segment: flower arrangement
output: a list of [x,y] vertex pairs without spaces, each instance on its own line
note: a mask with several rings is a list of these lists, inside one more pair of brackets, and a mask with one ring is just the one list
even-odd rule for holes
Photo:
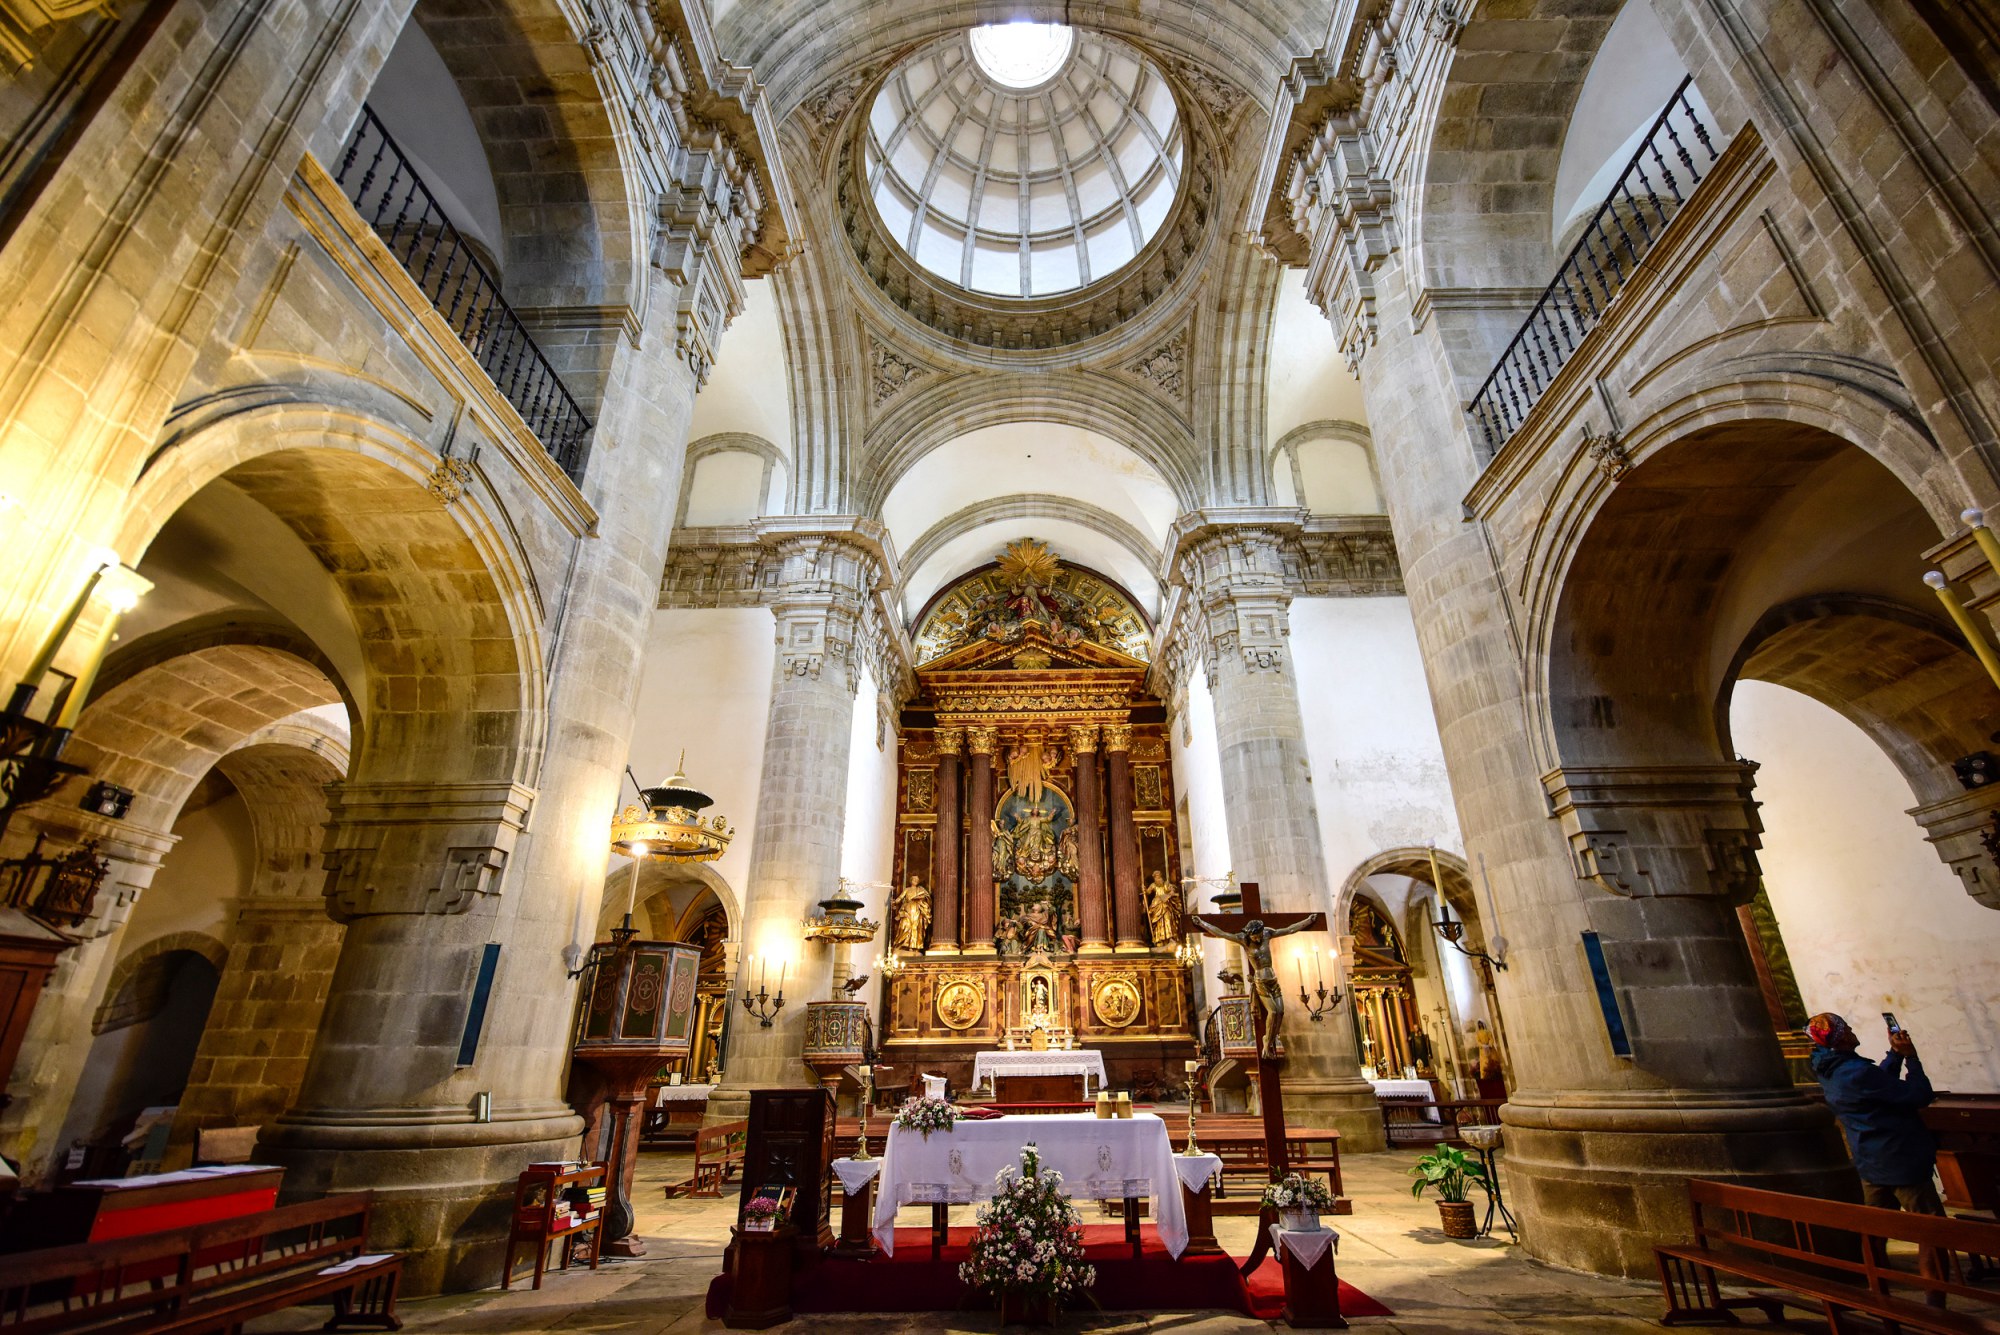
[[759,1195],[746,1204],[743,1209],[744,1229],[753,1232],[772,1232],[778,1224],[784,1222],[784,1212],[778,1200],[768,1196]]
[[950,1131],[962,1114],[957,1107],[945,1099],[922,1097],[907,1100],[892,1119],[892,1126],[919,1131],[926,1140],[933,1131]]
[[1280,1181],[1272,1183],[1265,1188],[1261,1203],[1264,1208],[1282,1210],[1332,1210],[1334,1198],[1325,1183],[1315,1177],[1309,1177],[1296,1173],[1289,1173]]
[[963,1281],[1002,1301],[1003,1307],[1025,1300],[1027,1304],[1045,1304],[1050,1316],[1061,1309],[1064,1301],[1090,1289],[1096,1278],[1095,1268],[1085,1263],[1081,1216],[1061,1191],[1061,1176],[1053,1171],[1041,1171],[1037,1147],[1032,1142],[1023,1148],[1019,1169],[1004,1167],[996,1177],[996,1192],[991,1202],[979,1209],[969,1260],[961,1264],[959,1274]]

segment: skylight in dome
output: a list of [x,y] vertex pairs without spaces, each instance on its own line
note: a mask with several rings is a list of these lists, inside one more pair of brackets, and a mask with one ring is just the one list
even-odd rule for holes
[[1073,44],[1073,31],[1065,25],[1024,22],[977,26],[970,30],[970,45],[978,65],[994,81],[1009,88],[1031,88],[1043,83],[1059,71],[1068,58]]

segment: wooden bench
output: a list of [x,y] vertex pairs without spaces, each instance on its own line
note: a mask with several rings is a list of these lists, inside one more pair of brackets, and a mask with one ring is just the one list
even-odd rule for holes
[[[1961,1253],[1990,1253],[2000,1246],[2000,1224],[1909,1213],[1701,1180],[1688,1182],[1694,1235],[1692,1243],[1655,1248],[1667,1309],[1661,1324],[1735,1323],[1737,1309],[1757,1308],[1771,1321],[1783,1320],[1786,1306],[1818,1312],[1836,1335],[1848,1330],[1851,1314],[1866,1313],[1889,1327],[1959,1335],[2000,1335],[2000,1316],[1930,1305],[1930,1301],[1971,1300],[1993,1311],[1997,1293],[1967,1283]],[[1890,1243],[1913,1244],[1932,1274],[1894,1264]],[[1717,1275],[1727,1275],[1755,1287],[1748,1296],[1724,1296]]]
[[331,1301],[334,1311],[324,1330],[352,1324],[400,1330],[395,1308],[402,1263],[400,1256],[365,1252],[371,1196],[357,1193],[122,1240],[62,1246],[0,1258],[0,1330],[12,1335],[72,1332],[124,1335],[234,1331],[254,1318],[308,1303]]
[[720,1197],[725,1183],[742,1168],[747,1138],[747,1120],[738,1120],[709,1126],[696,1133],[694,1145],[694,1165],[691,1175],[685,1182],[666,1187],[668,1197],[684,1194],[690,1197]]

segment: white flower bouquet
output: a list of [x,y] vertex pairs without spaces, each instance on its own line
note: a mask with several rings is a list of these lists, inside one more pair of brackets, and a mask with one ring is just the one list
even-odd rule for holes
[[1321,1211],[1333,1209],[1333,1198],[1328,1188],[1320,1179],[1289,1172],[1282,1180],[1267,1185],[1262,1196],[1262,1205],[1268,1209]]
[[960,1279],[1000,1301],[1045,1306],[1051,1316],[1067,1301],[1089,1290],[1097,1277],[1094,1267],[1085,1263],[1081,1216],[1061,1191],[1061,1175],[1040,1169],[1038,1151],[1032,1142],[1022,1150],[1020,1168],[1006,1167],[996,1177],[997,1192],[989,1204],[980,1208],[968,1260],[960,1265]]
[[923,1097],[908,1099],[894,1116],[892,1124],[897,1127],[919,1131],[926,1140],[933,1131],[950,1131],[961,1115],[956,1106],[944,1099]]

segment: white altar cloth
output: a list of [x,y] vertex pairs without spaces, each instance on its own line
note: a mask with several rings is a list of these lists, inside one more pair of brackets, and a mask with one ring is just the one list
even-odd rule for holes
[[663,1085],[658,1087],[655,1107],[663,1106],[670,1102],[705,1100],[711,1095],[714,1086],[707,1084],[684,1084],[677,1085]]
[[989,1050],[976,1053],[972,1082],[974,1089],[986,1086],[994,1075],[1084,1075],[1086,1097],[1091,1093],[1090,1079],[1094,1074],[1098,1090],[1103,1088],[1106,1078],[1102,1055],[1098,1051],[1085,1049],[1012,1051]]
[[1128,1119],[1101,1119],[1089,1114],[1013,1115],[989,1120],[960,1120],[950,1132],[934,1131],[927,1139],[919,1132],[892,1125],[882,1160],[882,1176],[873,1221],[873,1235],[888,1255],[893,1253],[897,1209],[907,1204],[966,1203],[993,1197],[996,1174],[1004,1167],[1018,1167],[1021,1149],[1031,1140],[1037,1145],[1043,1169],[1060,1173],[1065,1194],[1077,1199],[1152,1198],[1152,1216],[1162,1243],[1177,1258],[1187,1243],[1187,1223],[1179,1189],[1180,1177],[1164,1120],[1153,1114],[1138,1114]]
[[1337,1253],[1340,1234],[1335,1230],[1326,1227],[1315,1231],[1289,1231],[1274,1223],[1269,1227],[1275,1246],[1282,1252],[1288,1251],[1307,1270],[1313,1269],[1330,1249]]
[[843,1194],[852,1196],[862,1190],[881,1170],[883,1159],[878,1157],[860,1161],[849,1156],[833,1159],[831,1166],[835,1175],[842,1184]]
[[1213,1179],[1222,1166],[1221,1158],[1213,1153],[1202,1152],[1192,1155],[1176,1153],[1174,1157],[1175,1167],[1188,1191],[1198,1195]]
[[[1408,1079],[1378,1079],[1371,1082],[1378,1096],[1391,1096],[1422,1099],[1428,1101],[1435,1101],[1435,1092],[1429,1081]],[[1426,1120],[1436,1123],[1439,1119],[1438,1110],[1434,1107],[1429,1107],[1424,1110]]]

